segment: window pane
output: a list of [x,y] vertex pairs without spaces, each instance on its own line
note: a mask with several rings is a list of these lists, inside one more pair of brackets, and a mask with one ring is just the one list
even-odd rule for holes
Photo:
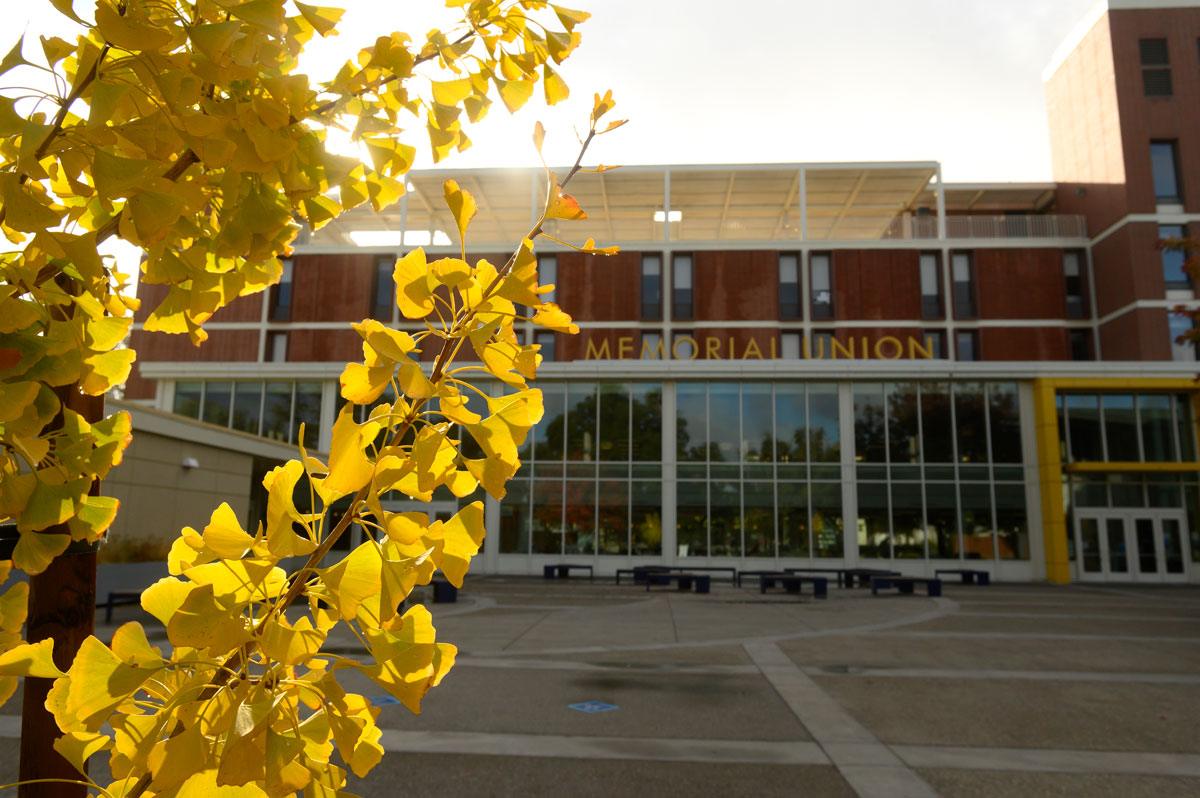
[[707,461],[707,387],[705,383],[676,383],[677,403],[677,417],[676,421],[677,453],[678,459],[682,461]]
[[714,462],[738,462],[740,445],[739,416],[739,385],[735,383],[709,383],[709,461]]
[[556,333],[546,331],[534,333],[534,343],[541,347],[539,351],[543,358],[543,362],[554,362],[556,359]]
[[998,463],[1022,463],[1021,434],[1017,383],[995,383],[988,386],[989,404],[989,420],[991,427],[992,461]]
[[271,290],[269,301],[269,317],[271,321],[288,321],[290,317],[290,309],[293,278],[293,259],[281,259],[282,270],[280,280]]
[[810,274],[812,301],[812,314],[814,318],[825,319],[832,318],[834,314],[833,301],[833,291],[830,256],[826,254],[812,254],[810,258]]
[[595,383],[571,381],[568,385],[567,410],[567,459],[575,461],[594,461],[596,457],[596,436],[597,432],[596,397],[597,387]]
[[[1177,249],[1170,249],[1164,246],[1160,251],[1163,270],[1164,281],[1167,287],[1187,288],[1190,284],[1190,279],[1184,269],[1186,259],[1183,252]],[[1182,225],[1160,225],[1158,231],[1159,238],[1164,240],[1184,237],[1184,229]]]
[[950,407],[950,389],[947,383],[922,383],[921,390],[922,433],[925,463],[949,463],[954,461],[953,448],[953,425]]
[[677,529],[678,557],[707,556],[707,522],[708,518],[707,499],[707,484],[703,482],[694,482],[680,481],[677,488]]
[[800,289],[798,275],[798,256],[786,254],[780,256],[779,265],[780,318],[789,319],[800,317]]
[[204,402],[202,420],[208,423],[220,426],[229,426],[230,408],[232,397],[232,383],[226,381],[216,382],[210,381],[205,384]]
[[840,434],[838,400],[838,389],[836,385],[819,383],[808,385],[808,413],[809,451],[810,459],[815,462],[840,462]]
[[961,361],[974,361],[979,359],[977,334],[973,331],[960,331],[955,334],[956,346],[956,358]]
[[922,499],[918,484],[891,483],[892,511],[892,522],[894,546],[893,550],[895,558],[925,558],[925,533],[922,514]]
[[235,386],[232,428],[257,435],[259,430],[263,389],[263,382],[236,382]]
[[586,481],[566,481],[565,486],[565,502],[564,554],[594,554],[596,542],[595,538],[596,522],[595,515],[596,483],[591,480]]
[[632,499],[631,514],[633,555],[662,555],[662,493],[661,482],[640,480],[632,483]]
[[1176,164],[1176,147],[1174,141],[1164,141],[1160,142],[1152,142],[1150,146],[1153,181],[1156,199],[1170,201],[1179,199]]
[[527,554],[529,550],[530,496],[530,484],[528,480],[514,479],[508,483],[505,499],[500,504],[500,553],[508,553]]
[[960,484],[963,539],[964,552],[967,559],[994,559],[990,487],[986,484]]
[[1102,396],[1108,461],[1135,462],[1140,460],[1138,448],[1138,429],[1133,396],[1128,394],[1107,394]]
[[957,506],[955,486],[951,483],[928,483],[925,490],[929,546],[929,554],[930,558],[957,559],[959,555],[957,524]]
[[193,418],[199,418],[200,414],[203,382],[176,382],[175,387],[173,409],[174,413]]
[[747,482],[743,485],[745,557],[775,557],[774,505],[774,482]]
[[562,460],[565,430],[566,386],[561,383],[542,384],[544,411],[542,419],[534,429],[535,460],[540,461]]
[[1179,432],[1179,443],[1181,454],[1181,459],[1185,461],[1194,461],[1196,457],[1193,429],[1193,419],[1189,394],[1178,394],[1176,398],[1176,416]]
[[724,482],[709,482],[710,494],[710,533],[711,557],[734,557],[741,556],[741,543],[740,496],[739,483],[730,481]]
[[534,480],[533,486],[532,536],[533,553],[546,553],[557,554],[562,553],[562,497],[563,483],[558,481]]
[[692,299],[693,295],[692,280],[692,257],[688,255],[675,255],[673,259],[673,314],[675,319],[690,319],[693,315]]
[[599,538],[599,554],[623,555],[628,553],[629,525],[628,521],[629,503],[629,482],[600,482],[599,487],[599,513],[597,526]]
[[807,486],[802,483],[779,483],[778,500],[778,520],[780,547],[779,556],[790,557],[809,557],[807,494]]
[[941,294],[938,256],[934,253],[920,253],[920,277],[922,304],[922,317],[927,318],[935,318],[941,316]]
[[952,253],[951,258],[954,306],[954,315],[959,318],[976,316],[976,313],[971,256],[967,253]]
[[655,383],[635,383],[632,387],[632,461],[660,461],[662,457],[662,385]]
[[319,445],[320,437],[320,416],[322,396],[322,383],[316,382],[302,382],[296,384],[293,427],[291,436],[293,443],[298,438],[302,423],[304,427],[304,438],[302,443],[306,448],[314,449]]
[[780,337],[780,357],[783,359],[799,359],[801,356],[801,336],[797,333],[783,333]]
[[843,534],[842,496],[840,483],[811,483],[810,487],[812,500],[812,549],[814,557],[831,558],[839,558],[844,555]]
[[884,400],[884,387],[882,383],[855,383],[853,389],[855,424],[855,459],[859,462],[886,462],[886,450]]
[[662,314],[661,307],[661,257],[657,255],[645,255],[642,260],[641,283],[641,318],[652,320],[660,319]]
[[268,382],[265,386],[262,432],[262,436],[280,441],[288,440],[290,427],[292,403],[292,382]]
[[602,383],[600,387],[600,413],[598,437],[600,459],[606,461],[625,461],[629,459],[629,409],[630,399],[628,385],[621,383]]
[[921,462],[920,439],[918,425],[918,393],[916,384],[889,384],[887,393],[889,454],[891,464]]
[[860,482],[858,486],[858,531],[859,553],[860,558],[890,558],[889,528],[888,487],[886,483]]
[[392,318],[392,306],[395,301],[394,292],[394,271],[395,259],[389,256],[377,258],[375,264],[374,299],[373,318],[386,322]]
[[774,390],[774,397],[776,457],[780,462],[804,462],[806,458],[806,439],[805,386],[801,383],[775,383]]
[[955,411],[955,424],[957,429],[958,461],[964,463],[984,463],[988,462],[987,449],[987,432],[985,424],[985,409],[983,391],[983,385],[979,383],[960,383],[954,385]]
[[774,443],[772,433],[772,387],[770,383],[743,383],[742,388],[742,461],[747,462],[771,462],[773,458]]
[[996,504],[996,519],[999,555],[1001,559],[1014,559],[1029,560],[1028,524],[1025,500],[1025,489],[1023,485],[1013,484],[997,484],[995,488]]
[[1070,454],[1069,461],[1075,462],[1084,461],[1100,461],[1104,460],[1099,419],[1099,398],[1094,395],[1068,394],[1066,398],[1066,405],[1070,445]]

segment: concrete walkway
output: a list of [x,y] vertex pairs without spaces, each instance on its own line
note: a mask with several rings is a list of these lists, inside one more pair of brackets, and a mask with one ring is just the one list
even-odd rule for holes
[[[871,596],[868,591],[832,589],[827,602],[716,584],[709,596],[606,583],[493,577],[469,579],[456,605],[431,605],[439,638],[461,648],[455,671],[427,697],[420,717],[396,705],[384,705],[381,718],[388,757],[366,780],[353,780],[348,789],[361,795],[600,796],[638,795],[875,796],[1191,796],[1200,794],[1200,589],[1026,585],[948,586],[943,598]],[[590,701],[616,707],[592,714],[571,707]],[[0,718],[0,736],[16,736],[15,718]],[[360,649],[349,635],[330,644],[352,654]],[[347,687],[377,697],[381,689],[348,679]],[[119,609],[114,624],[140,617],[133,607]]]

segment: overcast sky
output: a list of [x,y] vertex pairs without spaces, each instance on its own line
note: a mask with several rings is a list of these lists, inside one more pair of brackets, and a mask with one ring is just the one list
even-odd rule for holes
[[[589,160],[607,163],[715,163],[940,160],[947,181],[1050,181],[1052,176],[1041,74],[1055,49],[1094,5],[1095,0],[841,0],[834,2],[798,0],[563,0],[563,4],[592,12],[594,18],[581,28],[583,45],[561,70],[573,92],[572,99],[551,110],[533,103],[513,120],[497,101],[484,125],[468,132],[476,147],[445,165],[468,166],[523,165],[536,162],[528,137],[535,120],[544,120],[549,131],[547,150],[553,162],[574,160],[572,125],[586,120],[593,92],[612,88],[618,104],[615,114],[633,121],[597,144]],[[341,61],[385,31],[406,30],[419,39],[428,28],[453,18],[436,0],[320,0],[348,8],[340,38],[317,47],[305,66],[315,79],[332,75]],[[38,8],[45,0],[30,0],[6,9],[6,36],[47,31],[52,17]]]

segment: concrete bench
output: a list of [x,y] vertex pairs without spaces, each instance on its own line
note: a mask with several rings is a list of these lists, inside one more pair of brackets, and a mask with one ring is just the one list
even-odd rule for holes
[[961,575],[961,584],[977,584],[981,586],[988,586],[990,583],[990,575],[988,571],[976,569],[967,569],[939,569],[935,570],[935,576],[939,577],[943,574],[956,574]]
[[941,579],[892,575],[877,575],[870,578],[872,595],[877,596],[880,589],[885,590],[895,588],[902,594],[912,595],[915,591],[915,587],[919,584],[925,587],[926,595],[930,597],[939,597],[942,593]]

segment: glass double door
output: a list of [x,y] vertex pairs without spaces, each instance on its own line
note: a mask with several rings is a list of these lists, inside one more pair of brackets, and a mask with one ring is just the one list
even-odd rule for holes
[[1182,582],[1187,580],[1186,570],[1189,559],[1186,514],[1181,510],[1102,510],[1077,512],[1075,522],[1076,559],[1079,578],[1084,581]]

